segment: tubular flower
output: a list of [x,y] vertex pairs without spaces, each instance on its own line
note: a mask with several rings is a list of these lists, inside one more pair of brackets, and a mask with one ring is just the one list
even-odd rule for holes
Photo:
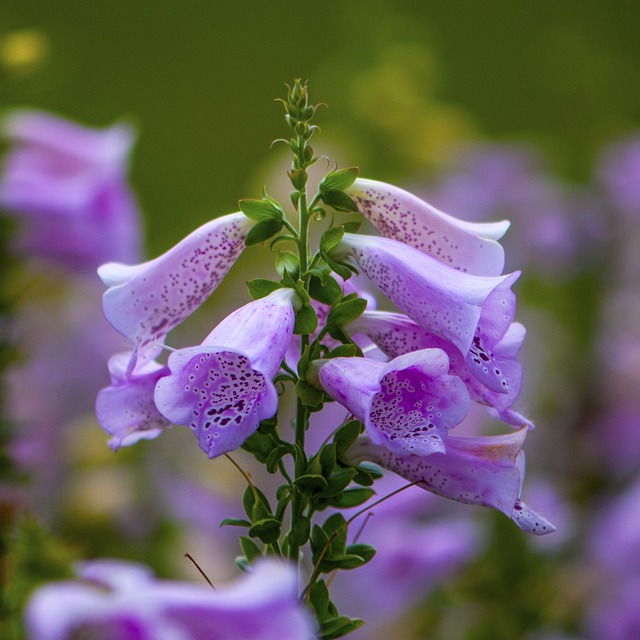
[[311,640],[314,636],[314,629],[310,617],[300,604],[296,594],[297,578],[292,568],[275,560],[265,560],[252,567],[252,571],[224,590],[213,591],[211,587],[166,580],[156,580],[146,567],[114,560],[95,560],[81,564],[76,568],[80,579],[48,584],[38,589],[27,604],[26,623],[30,640],[72,640],[76,638],[116,638],[124,640]]
[[148,362],[130,371],[131,352],[124,352],[113,356],[109,361],[109,368],[111,379],[111,385],[99,391],[96,402],[96,413],[98,421],[104,430],[112,436],[108,444],[114,451],[123,446],[129,446],[143,439],[151,439],[156,437],[171,423],[160,414],[154,402],[154,390],[159,379],[169,374],[169,368],[152,361]]
[[448,375],[449,361],[445,352],[438,349],[426,349],[401,356],[387,363],[365,358],[336,358],[319,362],[319,381],[324,391],[349,410],[359,420],[364,423],[371,442],[387,447],[399,455],[414,452],[423,456],[446,450],[443,441],[449,429],[460,423],[464,418],[469,408],[469,395],[460,378]]
[[43,112],[23,110],[11,113],[3,120],[2,133],[16,146],[7,154],[0,186],[0,204],[20,220],[17,244],[24,253],[41,256],[75,269],[92,270],[107,260],[136,261],[140,255],[140,227],[138,207],[127,181],[128,159],[135,135],[129,126],[119,124],[103,130],[87,128]]
[[245,305],[224,319],[209,335],[200,346],[182,349],[171,354],[168,360],[170,375],[159,379],[155,392],[155,402],[161,413],[174,424],[188,425],[198,437],[201,448],[212,458],[237,448],[257,429],[260,421],[275,415],[278,403],[278,395],[272,380],[280,366],[292,336],[295,317],[293,304],[298,301],[292,289],[278,289],[268,296]]
[[453,344],[427,331],[402,314],[389,312],[366,311],[356,320],[349,325],[349,332],[364,334],[389,357],[393,358],[422,349],[442,349],[449,358],[451,375],[457,376],[465,383],[472,399],[491,408],[497,417],[509,424],[519,427],[526,425],[533,426],[529,420],[511,409],[520,392],[522,380],[522,368],[516,358],[525,336],[526,330],[520,323],[512,323],[502,339],[493,349],[494,360],[507,383],[508,393],[498,393],[488,388],[477,378],[472,375],[466,360]]
[[524,531],[537,535],[553,532],[556,528],[519,499],[524,477],[524,455],[522,448],[528,431],[525,427],[506,435],[471,437],[448,436],[446,443],[446,453],[433,453],[428,457],[414,453],[401,455],[387,447],[376,444],[367,436],[362,436],[342,455],[345,460],[353,464],[366,460],[372,461],[435,494],[463,503],[493,508],[507,515]]
[[164,254],[153,260],[137,265],[130,266],[117,263],[108,263],[101,266],[98,272],[104,283],[110,287],[103,295],[103,307],[105,315],[115,329],[134,342],[137,357],[149,358],[148,347],[154,343],[161,344],[169,331],[179,324],[204,302],[223,279],[244,247],[244,239],[252,222],[240,212],[217,218],[201,226]]
[[357,204],[358,208],[382,236],[402,242],[436,258],[447,265],[465,272],[485,276],[496,276],[501,274],[504,266],[504,250],[497,241],[503,236],[509,227],[509,222],[481,223],[466,222],[445,214],[409,192],[389,184],[366,179],[358,178],[348,192]]
[[364,273],[405,313],[426,330],[452,343],[464,356],[471,373],[488,388],[499,393],[509,393],[508,381],[494,359],[493,349],[503,338],[512,323],[515,312],[515,295],[510,288],[519,276],[519,272],[497,277],[485,277],[466,274],[445,265],[432,257],[402,243],[385,238],[346,234],[336,251],[337,255],[350,256],[354,258]]

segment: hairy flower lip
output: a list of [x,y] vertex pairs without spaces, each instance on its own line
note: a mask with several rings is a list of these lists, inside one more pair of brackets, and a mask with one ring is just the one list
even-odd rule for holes
[[507,221],[476,223],[463,221],[441,211],[409,192],[389,184],[359,177],[347,191],[355,201],[360,211],[382,236],[402,242],[431,256],[454,268],[477,275],[494,276],[501,274],[504,267],[504,249],[497,241],[505,234],[511,224]]

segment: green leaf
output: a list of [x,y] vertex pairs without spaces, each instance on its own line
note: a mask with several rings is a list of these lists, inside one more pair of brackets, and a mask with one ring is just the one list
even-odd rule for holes
[[283,286],[279,283],[267,279],[257,278],[246,282],[250,297],[255,300],[265,297]]
[[328,484],[326,479],[322,475],[314,474],[306,474],[294,480],[294,485],[299,489],[302,494],[309,496],[320,492],[327,488]]
[[326,175],[321,181],[319,185],[319,191],[322,192],[336,190],[344,190],[353,185],[359,174],[359,169],[356,167],[351,167],[337,171],[333,171]]
[[344,228],[341,226],[337,226],[329,229],[323,233],[320,242],[319,247],[322,254],[330,252],[333,249],[340,243],[344,235]]
[[361,543],[355,543],[347,546],[347,554],[353,554],[359,556],[363,559],[365,563],[369,562],[375,555],[376,551],[375,547],[367,544]]
[[311,334],[314,333],[318,325],[318,318],[315,309],[310,305],[305,305],[295,315],[294,334],[299,335]]
[[272,515],[270,506],[267,498],[257,487],[248,485],[243,496],[243,506],[248,517],[253,522]]
[[344,262],[339,262],[332,258],[327,254],[323,254],[324,259],[327,264],[331,269],[334,272],[340,276],[343,280],[347,280],[351,277],[352,273],[357,273],[357,269],[352,265],[348,263]]
[[251,523],[244,519],[229,517],[231,518],[226,518],[221,521],[219,527],[227,526],[250,527]]
[[239,206],[242,212],[249,218],[257,222],[259,222],[270,219],[282,219],[284,215],[282,208],[270,198],[261,200],[253,199],[243,199],[239,200]]
[[281,524],[276,518],[264,518],[253,523],[248,532],[252,538],[257,537],[265,544],[273,544],[279,539],[281,528]]
[[316,407],[322,404],[324,400],[324,392],[314,387],[303,380],[299,380],[296,384],[296,392],[301,401],[304,406],[312,407]]
[[375,491],[368,488],[353,488],[351,489],[347,489],[337,498],[331,501],[332,506],[344,509],[350,508],[361,505],[375,495]]
[[290,274],[295,278],[297,278],[299,273],[299,260],[292,252],[282,251],[276,255],[275,267],[280,276],[284,276],[285,271]]
[[254,541],[249,538],[244,536],[240,536],[239,539],[240,545],[245,556],[248,561],[251,562],[256,558],[262,556],[262,552],[258,546]]
[[337,569],[344,570],[351,570],[362,566],[366,563],[365,559],[358,555],[344,553],[346,554],[333,556],[329,559],[323,559],[323,560],[320,566],[322,572],[327,573]]
[[323,201],[337,211],[349,213],[350,212],[358,212],[359,210],[356,203],[354,201],[348,194],[343,191],[338,189],[324,191],[321,196]]
[[324,272],[324,282],[318,277],[311,277],[309,284],[309,294],[313,299],[325,304],[331,305],[341,300],[343,296],[342,288],[335,279]]
[[372,463],[362,462],[356,468],[357,474],[354,478],[354,482],[363,486],[369,486],[373,485],[375,480],[381,478],[384,474],[378,466]]
[[301,547],[309,540],[311,526],[309,518],[301,516],[295,523],[289,534],[289,544]]
[[330,600],[329,592],[324,580],[319,580],[313,584],[310,590],[309,599],[315,611],[317,619],[322,622],[325,618],[327,614]]
[[358,471],[352,467],[347,467],[349,468],[340,469],[331,474],[328,479],[328,487],[322,494],[323,498],[329,498],[338,494],[348,487]]
[[349,618],[345,616],[339,616],[330,620],[323,622],[321,626],[321,631],[320,640],[333,640],[342,637],[363,626],[364,622],[363,620],[354,618]]
[[274,218],[267,218],[254,225],[252,229],[248,233],[245,240],[245,245],[248,246],[259,244],[269,239],[281,231],[283,227],[283,224],[281,220]]

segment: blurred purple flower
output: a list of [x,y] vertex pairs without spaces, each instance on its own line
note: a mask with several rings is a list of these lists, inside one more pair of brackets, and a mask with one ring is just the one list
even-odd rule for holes
[[482,220],[497,216],[510,218],[514,226],[505,241],[506,253],[517,257],[518,264],[546,273],[553,272],[555,278],[571,273],[585,258],[592,259],[592,251],[601,242],[606,230],[600,204],[595,194],[572,188],[560,182],[548,172],[542,158],[534,148],[521,144],[482,143],[460,148],[450,171],[424,190],[436,205],[461,217],[471,220]]
[[507,515],[524,531],[538,535],[543,535],[556,530],[549,522],[531,509],[519,499],[524,477],[524,454],[522,450],[527,432],[525,427],[509,434],[497,436],[465,437],[448,436],[445,442],[446,452],[427,455],[399,454],[382,445],[375,444],[366,436],[361,436],[343,455],[346,461],[354,464],[368,459],[433,493],[463,503],[493,508]]
[[346,233],[336,252],[354,258],[364,273],[404,312],[427,331],[452,343],[464,356],[470,372],[491,391],[508,394],[508,382],[496,361],[493,352],[497,344],[503,339],[513,320],[515,312],[515,295],[510,288],[519,276],[519,272],[497,277],[484,277],[462,273],[415,249],[397,241],[379,237],[353,235]]
[[104,130],[90,129],[43,112],[25,110],[11,113],[4,120],[3,133],[15,146],[6,157],[0,188],[0,205],[20,219],[18,247],[25,254],[45,257],[70,268],[91,271],[107,260],[137,261],[140,257],[140,225],[138,208],[127,181],[128,159],[134,136],[130,127],[120,124]]
[[320,383],[325,392],[345,407],[364,424],[369,437],[375,444],[382,445],[399,454],[413,453],[424,455],[445,451],[443,442],[449,430],[463,420],[469,408],[469,395],[463,383],[459,378],[449,375],[449,361],[445,352],[439,349],[426,349],[401,356],[387,363],[366,358],[340,357],[318,362]]
[[493,223],[469,223],[450,216],[436,209],[416,196],[395,186],[380,182],[359,178],[348,191],[360,210],[382,236],[402,242],[427,254],[454,268],[477,275],[490,276],[500,275],[504,266],[504,251],[497,241],[502,237],[509,227],[509,222],[504,221]]
[[201,226],[161,256],[145,263],[131,266],[112,262],[102,265],[97,271],[108,288],[103,297],[103,306],[105,315],[114,328],[135,344],[134,356],[145,361],[154,358],[158,350],[153,348],[162,343],[169,331],[179,324],[201,305],[220,283],[244,248],[244,239],[252,223],[243,213],[234,213],[217,218]]
[[638,604],[640,597],[640,577],[636,577],[617,585],[607,584],[601,598],[592,604],[587,620],[590,638],[612,640],[634,640],[640,637],[640,608]]
[[98,560],[79,564],[78,570],[79,580],[54,583],[43,586],[34,593],[27,606],[25,617],[29,640],[71,640],[80,637],[90,640],[116,639],[121,640],[266,640],[304,640],[314,638],[314,628],[309,615],[301,606],[297,596],[297,578],[293,568],[273,560],[265,560],[255,565],[252,570],[226,589],[215,591],[208,587],[179,582],[156,580],[146,567],[113,560]]
[[613,205],[614,209],[630,220],[637,220],[640,216],[640,136],[637,135],[610,145],[602,151],[596,165],[596,173],[609,202]]
[[272,380],[280,367],[293,333],[295,319],[294,304],[296,297],[292,289],[278,289],[268,296],[245,305],[228,316],[211,332],[200,346],[182,349],[171,354],[168,361],[170,375],[160,378],[156,386],[155,401],[160,412],[174,424],[189,425],[199,440],[200,447],[212,458],[238,448],[257,428],[260,421],[275,415],[278,405],[278,395]]

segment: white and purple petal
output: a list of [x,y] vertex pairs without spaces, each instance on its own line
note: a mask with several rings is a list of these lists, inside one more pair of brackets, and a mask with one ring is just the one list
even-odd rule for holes
[[123,446],[129,446],[143,439],[151,439],[156,437],[171,424],[158,410],[154,402],[154,391],[158,380],[170,373],[168,368],[153,361],[148,362],[136,369],[130,370],[131,352],[117,354],[110,359],[109,366],[111,377],[111,385],[101,390],[96,398],[96,413],[98,421],[104,430],[112,436],[108,444],[114,451]]
[[160,379],[155,389],[155,403],[161,413],[172,423],[189,426],[198,438],[200,447],[212,458],[238,448],[256,430],[261,420],[271,417],[277,412],[278,395],[272,380],[279,368],[291,339],[295,318],[293,306],[295,295],[291,289],[280,289],[268,296],[245,305],[226,318],[214,329],[200,346],[181,349],[171,354],[168,360],[170,375]]
[[484,277],[462,273],[415,249],[399,242],[386,238],[345,234],[335,254],[353,257],[366,275],[405,313],[426,330],[454,344],[465,357],[472,373],[489,388],[497,392],[508,392],[507,384],[493,356],[493,349],[502,339],[511,325],[515,314],[515,295],[510,288],[519,276],[519,272],[497,277]]
[[201,226],[164,254],[151,261],[131,266],[118,263],[108,263],[101,266],[98,272],[105,284],[109,286],[103,297],[104,313],[113,327],[123,335],[133,341],[139,357],[144,351],[143,359],[149,359],[145,349],[154,343],[162,343],[169,331],[179,324],[204,302],[223,279],[245,246],[244,239],[252,223],[243,213],[234,213],[217,218]]
[[409,192],[392,185],[359,177],[347,191],[357,204],[359,209],[382,236],[402,242],[430,255],[451,267],[473,274],[487,276],[501,275],[504,265],[504,250],[498,241],[509,228],[509,221],[490,223],[475,223],[463,221],[440,211]]
[[369,436],[374,443],[386,446],[399,453],[415,452],[424,455],[444,451],[443,441],[449,430],[463,420],[468,410],[469,396],[465,386],[459,378],[449,375],[449,362],[445,353],[438,349],[427,349],[401,356],[387,363],[363,358],[336,358],[320,363],[319,380],[322,387],[329,395],[353,413],[355,417],[364,423]]
[[529,508],[519,500],[523,478],[524,461],[522,449],[527,432],[525,427],[510,434],[497,436],[465,437],[449,436],[446,441],[446,452],[423,456],[412,454],[400,455],[387,447],[374,444],[367,436],[361,436],[346,453],[345,459],[353,464],[368,459],[433,493],[463,503],[496,509],[511,518],[522,530],[538,535],[549,533],[555,529],[547,520]]
[[450,374],[458,377],[465,383],[472,399],[493,408],[497,417],[512,425],[520,427],[526,424],[532,427],[531,422],[510,408],[519,396],[522,379],[522,368],[516,358],[526,333],[524,327],[518,323],[512,323],[502,340],[493,348],[493,359],[500,371],[502,379],[507,382],[506,394],[502,386],[499,393],[486,387],[478,378],[471,374],[466,360],[452,343],[429,332],[406,316],[391,312],[366,311],[359,318],[349,325],[349,331],[366,335],[388,356],[392,358],[418,350],[432,348],[443,350],[449,358],[450,366]]

